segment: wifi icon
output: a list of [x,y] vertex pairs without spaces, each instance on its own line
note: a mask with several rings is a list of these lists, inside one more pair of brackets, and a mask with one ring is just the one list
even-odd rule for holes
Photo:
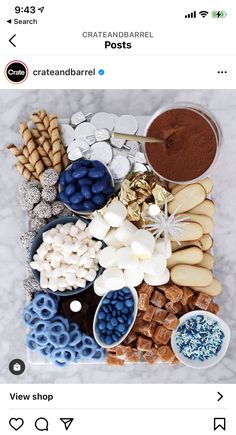
[[199,14],[204,18],[208,15],[208,11],[200,11]]

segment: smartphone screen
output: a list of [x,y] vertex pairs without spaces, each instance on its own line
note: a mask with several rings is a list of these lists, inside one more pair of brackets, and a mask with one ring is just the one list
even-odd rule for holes
[[235,44],[236,9],[233,2],[159,1],[132,2],[124,1],[59,2],[42,0],[7,2],[1,2],[0,49],[0,309],[0,378],[1,424],[3,434],[36,434],[41,431],[59,435],[66,433],[117,434],[132,432],[141,435],[152,433],[203,434],[236,434],[234,397],[236,378],[235,336],[236,310],[235,275],[235,162],[236,115]]

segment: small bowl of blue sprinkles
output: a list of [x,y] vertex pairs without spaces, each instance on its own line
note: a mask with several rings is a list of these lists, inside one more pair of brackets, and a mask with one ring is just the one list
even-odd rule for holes
[[220,318],[212,313],[199,310],[190,312],[181,317],[179,325],[172,335],[171,344],[173,350],[180,361],[187,366],[198,369],[211,367],[219,362],[226,355],[230,340],[230,330],[227,324]]
[[135,288],[129,287],[122,287],[124,288],[114,291],[110,291],[103,297],[98,306],[94,317],[93,330],[95,341],[103,348],[111,348],[120,344],[129,333],[132,328],[136,318],[138,309],[138,296]]

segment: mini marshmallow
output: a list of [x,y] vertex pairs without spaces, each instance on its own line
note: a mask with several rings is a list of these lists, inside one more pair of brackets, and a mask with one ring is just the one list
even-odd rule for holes
[[172,253],[171,243],[170,240],[165,240],[164,238],[160,238],[156,240],[155,245],[154,251],[161,254],[165,256],[166,259],[168,259],[171,257]]
[[127,247],[124,247],[117,250],[117,265],[119,269],[133,269],[138,267],[139,265],[139,260],[137,256],[133,253],[132,249]]
[[53,229],[44,232],[42,236],[43,241],[46,243],[51,244],[53,242],[54,238],[54,237],[57,233],[57,232],[56,228],[51,228]]
[[125,286],[125,277],[123,271],[117,268],[113,267],[114,268],[109,268],[104,271],[102,276],[103,276],[104,283],[105,287],[109,289],[110,290],[117,290]]
[[60,235],[55,235],[55,236],[52,243],[54,246],[62,247],[64,240],[62,236]]
[[71,235],[69,236],[75,237],[78,233],[79,232],[79,228],[74,225],[73,225],[70,230],[69,234]]
[[80,219],[79,218],[75,224],[76,228],[77,227],[82,231],[84,231],[86,229],[87,225],[88,224],[84,222]]
[[68,264],[70,264],[79,265],[80,258],[75,254],[71,254],[68,258],[67,260]]
[[77,250],[77,252],[76,252],[79,257],[81,256],[88,251],[88,247],[85,245],[81,245]]
[[34,261],[30,262],[30,265],[32,269],[37,270],[40,272],[42,272],[44,269],[43,263],[39,261]]
[[154,254],[150,259],[146,260],[141,260],[140,262],[140,266],[143,272],[151,275],[162,274],[163,274],[165,270],[167,265],[167,261],[165,257],[163,255],[159,254]]
[[42,271],[40,274],[40,286],[45,289],[49,287],[48,286],[49,282],[45,273],[45,272]]
[[87,281],[91,282],[95,280],[96,276],[96,271],[93,269],[89,269],[89,270],[85,278]]
[[84,269],[86,268],[80,267],[82,268],[78,268],[76,272],[76,277],[81,278],[85,278],[88,273],[88,270]]
[[95,250],[95,252],[98,252],[102,247],[102,242],[100,241],[96,241],[98,242],[95,242],[94,246],[93,246]]
[[59,227],[59,231],[61,234],[68,235],[69,235],[71,228],[73,224],[74,223],[68,223],[64,224],[60,229]]
[[61,290],[61,288],[63,289],[67,288],[68,282],[65,278],[61,277],[58,279],[58,285]]
[[66,277],[66,281],[69,286],[77,285],[76,284],[77,279],[76,276],[74,274],[68,274]]
[[165,284],[169,281],[170,277],[170,273],[168,269],[166,268],[164,272],[165,273],[153,275],[148,274],[144,274],[144,281],[149,285],[156,286]]
[[108,292],[108,287],[107,289],[104,283],[103,277],[101,274],[95,281],[93,285],[94,291],[97,295],[102,297],[103,296]]
[[86,280],[81,278],[82,279],[78,278],[76,280],[76,287],[79,287],[84,288],[86,285]]
[[141,284],[144,278],[144,274],[142,270],[140,268],[136,268],[127,270],[129,269],[124,270],[124,275],[126,280],[126,284],[127,286],[136,287]]
[[99,240],[103,240],[110,228],[110,226],[100,214],[98,214],[93,218],[88,227],[91,236]]
[[37,251],[37,253],[39,257],[41,260],[45,258],[45,257],[48,252],[48,245],[47,245],[43,242],[39,247]]
[[135,234],[137,231],[137,227],[133,224],[127,220],[125,220],[115,232],[114,235],[115,239],[119,242],[124,246],[130,246],[131,243]]
[[154,250],[155,243],[155,239],[153,235],[149,232],[146,230],[139,229],[141,230],[137,230],[135,234],[131,243],[131,247],[133,251],[139,258],[143,260],[151,258],[152,255]]
[[[110,246],[118,249],[119,248],[123,247],[124,245],[116,239],[115,235],[117,230],[116,228],[110,228],[110,229],[107,234],[104,238],[104,241],[107,246]],[[137,231],[137,228],[136,229]]]
[[66,272],[69,273],[75,274],[77,270],[78,267],[75,263],[74,265],[70,265],[66,267]]
[[83,262],[82,266],[83,265],[85,269],[90,269],[92,268],[94,264],[93,259],[89,258],[85,258],[83,261]]
[[109,246],[100,251],[98,259],[99,259],[99,263],[102,267],[107,268],[117,266],[117,250],[113,247]]
[[105,221],[112,227],[119,227],[124,221],[127,215],[127,210],[125,206],[122,202],[114,200],[110,205],[109,205],[105,211],[104,216]]

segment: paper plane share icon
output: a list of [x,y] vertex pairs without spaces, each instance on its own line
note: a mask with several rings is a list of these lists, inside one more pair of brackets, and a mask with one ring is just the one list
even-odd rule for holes
[[68,430],[74,419],[75,418],[60,418],[60,419],[63,423],[65,426],[65,430]]

